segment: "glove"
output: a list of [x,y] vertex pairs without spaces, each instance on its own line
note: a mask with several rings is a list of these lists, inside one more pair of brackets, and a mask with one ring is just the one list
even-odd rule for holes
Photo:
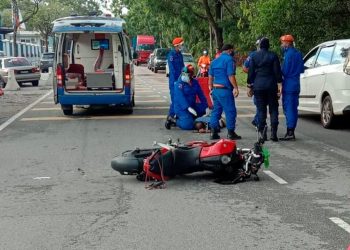
[[211,110],[208,108],[206,108],[206,110],[205,115],[208,116],[211,114]]
[[193,109],[194,108],[188,107],[188,111],[193,115],[197,117],[197,112]]

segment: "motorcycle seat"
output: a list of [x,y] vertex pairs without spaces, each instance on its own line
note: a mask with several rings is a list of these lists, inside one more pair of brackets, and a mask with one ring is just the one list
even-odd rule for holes
[[174,160],[174,168],[176,172],[176,174],[184,174],[193,172],[199,170],[200,162],[200,157],[201,147],[196,147],[192,148],[176,148],[176,149],[172,151]]

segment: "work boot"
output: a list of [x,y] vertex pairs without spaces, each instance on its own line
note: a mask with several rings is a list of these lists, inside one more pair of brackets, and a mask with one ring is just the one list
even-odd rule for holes
[[227,138],[231,140],[238,140],[242,138],[242,137],[236,134],[234,130],[228,130]]
[[210,132],[210,138],[211,140],[215,140],[220,139],[220,137],[218,133],[218,131],[219,130],[215,129],[212,128]]
[[280,138],[280,140],[287,141],[291,140],[295,140],[295,138],[294,129],[288,129],[287,127],[287,131],[284,137],[282,138]]
[[278,142],[277,132],[277,128],[272,128],[271,131],[271,136],[270,137],[271,141]]
[[174,118],[170,116],[168,116],[165,123],[165,128],[169,130],[171,129],[171,126],[175,126],[176,125],[176,121],[175,118]]

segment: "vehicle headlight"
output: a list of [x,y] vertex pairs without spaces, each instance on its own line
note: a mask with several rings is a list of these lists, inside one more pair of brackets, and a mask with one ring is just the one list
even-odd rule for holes
[[227,165],[229,162],[230,164],[231,158],[229,156],[225,155],[224,154],[221,158],[221,160],[222,164]]

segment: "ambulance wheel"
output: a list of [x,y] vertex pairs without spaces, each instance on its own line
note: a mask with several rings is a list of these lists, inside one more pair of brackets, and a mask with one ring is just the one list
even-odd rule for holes
[[124,107],[122,110],[123,113],[126,114],[132,114],[133,112],[133,107],[131,104],[130,106]]
[[37,79],[36,81],[32,81],[32,86],[38,86],[39,85],[39,81]]
[[333,112],[332,100],[330,96],[326,96],[323,100],[321,110],[321,122],[324,128],[332,128],[333,124],[334,124],[335,116]]
[[132,102],[132,107],[135,107],[135,98],[133,93]]
[[72,115],[73,113],[73,105],[61,105],[62,110],[65,116],[66,115]]

